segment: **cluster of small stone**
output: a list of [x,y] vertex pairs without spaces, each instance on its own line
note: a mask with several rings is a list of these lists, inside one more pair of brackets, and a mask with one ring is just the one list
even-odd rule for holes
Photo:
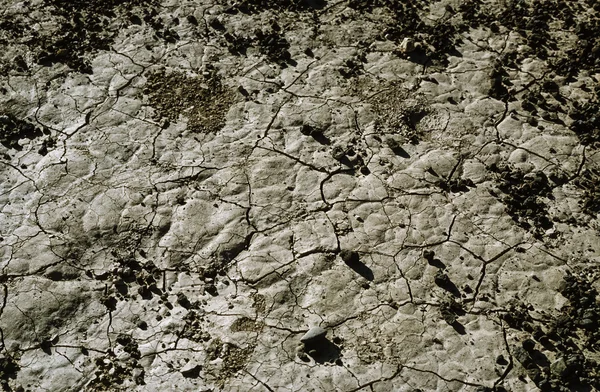
[[[590,357],[589,353],[597,351],[600,347],[600,333],[598,329],[600,321],[600,306],[596,299],[598,293],[584,276],[567,274],[560,291],[569,301],[569,305],[564,308],[561,315],[546,322],[543,329],[539,321],[532,318],[526,310],[520,313],[508,314],[504,318],[510,327],[529,332],[532,336],[522,341],[520,346],[513,348],[512,355],[523,367],[527,375],[542,391],[563,392],[578,390],[591,386],[600,388],[600,368],[597,362]],[[551,362],[545,353],[551,354],[555,359]]]
[[32,139],[45,135],[43,134],[49,135],[50,131],[47,129],[41,129],[29,122],[18,118],[12,114],[2,114],[0,117],[0,142],[5,148],[21,151],[22,147],[19,142],[22,139]]
[[548,217],[546,204],[541,198],[553,199],[552,191],[552,187],[546,174],[540,171],[526,174],[519,170],[513,168],[508,165],[498,165],[494,164],[489,167],[490,171],[499,174],[499,190],[505,195],[499,199],[506,205],[508,214],[524,229],[533,229],[535,236],[541,238],[544,232],[554,226],[552,220]]

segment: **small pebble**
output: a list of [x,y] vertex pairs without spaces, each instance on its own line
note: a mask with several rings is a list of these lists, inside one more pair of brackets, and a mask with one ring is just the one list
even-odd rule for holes
[[312,327],[306,334],[301,337],[300,341],[303,343],[309,343],[323,338],[326,336],[327,332],[326,330],[320,327],[316,326],[317,327]]
[[414,40],[408,37],[405,37],[399,46],[400,51],[405,54],[409,53],[415,50],[416,46]]
[[524,349],[528,351],[530,351],[534,349],[535,347],[535,343],[534,341],[530,339],[526,339],[522,344]]

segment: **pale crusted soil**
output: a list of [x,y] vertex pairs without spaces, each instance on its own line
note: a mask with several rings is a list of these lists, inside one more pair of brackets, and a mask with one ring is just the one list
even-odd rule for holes
[[[330,0],[164,1],[46,1],[4,2],[0,23],[0,121],[1,231],[0,384],[5,391],[156,390],[201,391],[590,391],[599,388],[599,213],[600,73],[599,7],[592,1],[393,1]],[[307,340],[305,333],[319,325],[328,335]]]

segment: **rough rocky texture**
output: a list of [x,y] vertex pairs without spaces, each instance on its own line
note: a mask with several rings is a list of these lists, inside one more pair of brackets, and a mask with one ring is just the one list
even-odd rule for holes
[[[599,215],[600,209],[600,8],[596,1],[520,0],[393,0],[99,1],[34,0],[1,2],[0,51],[0,384],[4,391],[152,391],[161,390],[218,391],[568,391],[600,389]],[[326,326],[327,336],[302,344],[302,336],[314,325]]]

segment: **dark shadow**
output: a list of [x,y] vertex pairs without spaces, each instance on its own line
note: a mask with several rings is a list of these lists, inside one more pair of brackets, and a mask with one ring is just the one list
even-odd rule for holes
[[417,48],[406,56],[403,56],[406,58],[410,61],[419,65],[426,65],[430,62],[430,58],[427,55],[426,51],[421,48]]
[[436,177],[441,178],[433,168],[429,167],[430,168],[426,169],[426,172]]
[[404,150],[401,146],[398,146],[391,148],[395,155],[399,156],[403,158],[410,158],[410,156],[406,150]]
[[53,346],[52,342],[48,341],[49,340],[45,340],[40,343],[40,347],[43,352],[48,355],[52,355],[51,347]]
[[317,10],[323,9],[327,4],[327,1],[323,0],[301,0],[299,3],[307,9],[310,10],[310,9]]
[[346,156],[350,159],[351,159],[350,163],[350,167],[352,168],[364,166],[364,161],[361,156],[357,154],[354,150],[354,149],[350,148],[350,149],[346,151]]
[[196,365],[196,366],[190,369],[181,371],[182,376],[186,378],[191,378],[196,379],[194,378],[199,378],[202,367],[201,365]]
[[214,297],[218,296],[218,291],[215,285],[213,284],[207,284],[205,287],[205,291]]
[[332,363],[339,359],[341,355],[341,349],[336,345],[330,341],[326,338],[322,338],[317,340],[306,343],[305,342],[304,351],[319,364]]
[[40,347],[44,353],[48,354],[46,355],[52,355],[51,348],[52,347],[59,343],[59,336],[57,336],[51,340],[44,340],[40,343]]
[[464,326],[459,322],[457,321],[455,321],[451,324],[450,324],[455,330],[455,331],[461,335],[465,335],[466,334],[466,330]]
[[227,246],[223,249],[220,250],[219,255],[219,260],[224,263],[228,263],[232,261],[243,251],[247,248],[246,242],[238,242],[231,245]]
[[462,53],[455,48],[451,48],[447,53],[448,55],[461,58],[463,57]]
[[226,31],[226,29],[225,27],[219,19],[215,18],[209,22],[209,26],[218,31]]
[[546,355],[541,352],[541,351],[537,350],[533,350],[530,352],[530,356],[533,362],[537,365],[542,368],[549,367],[550,363]]
[[323,133],[313,132],[311,135],[314,140],[323,145],[330,145],[331,143],[330,139],[326,137]]
[[355,165],[352,163],[348,157],[344,155],[344,156],[339,159],[339,162],[344,165],[350,168],[354,168]]
[[149,290],[153,293],[159,296],[161,296],[163,293],[163,291],[159,288],[157,286],[154,282],[153,284],[149,285]]
[[446,267],[446,265],[439,259],[435,259],[431,258],[433,259],[428,259],[428,264],[432,266],[436,267],[440,269],[445,269]]
[[300,132],[304,135],[312,137],[314,140],[323,145],[329,145],[331,144],[331,140],[324,135],[322,131],[311,126],[307,124],[304,124],[301,128]]
[[146,286],[142,286],[138,288],[138,293],[144,300],[148,300],[152,299],[153,295],[151,290],[147,287]]
[[363,263],[360,262],[356,264],[350,264],[346,263],[347,265],[364,278],[369,281],[373,281],[374,279],[374,275],[371,269]]
[[184,293],[179,293],[177,296],[177,303],[185,309],[188,310],[192,308],[192,304]]
[[128,287],[126,283],[121,279],[115,282],[115,288],[120,295],[126,296],[128,293]]
[[435,282],[439,287],[449,292],[459,299],[461,295],[459,290],[455,284],[449,279],[448,275],[444,273],[439,269],[437,273],[436,272]]
[[546,337],[543,338],[539,340],[540,344],[544,347],[545,350],[556,352],[557,350],[556,346]]
[[390,137],[387,141],[388,146],[392,151],[395,155],[405,158],[410,158],[410,156],[407,151],[403,149],[403,148],[395,139],[391,138]]
[[578,382],[578,383],[569,384],[569,387],[573,389],[570,390],[574,391],[581,392],[590,392],[593,390],[591,386],[584,384]]
[[[562,104],[566,104],[567,102],[567,101],[562,95],[558,94],[554,95],[553,96],[558,102]],[[564,113],[564,112],[561,107],[560,109],[558,109],[558,110]]]
[[12,390],[9,388],[4,388],[5,386],[8,387],[8,381],[11,379],[16,379],[18,372],[19,374],[20,367],[16,360],[9,356],[0,358],[0,369],[2,369],[2,377],[0,378],[2,386],[3,386],[3,390]]
[[340,253],[342,260],[353,270],[368,281],[374,281],[374,274],[370,268],[360,261],[358,253],[354,251],[342,250]]

